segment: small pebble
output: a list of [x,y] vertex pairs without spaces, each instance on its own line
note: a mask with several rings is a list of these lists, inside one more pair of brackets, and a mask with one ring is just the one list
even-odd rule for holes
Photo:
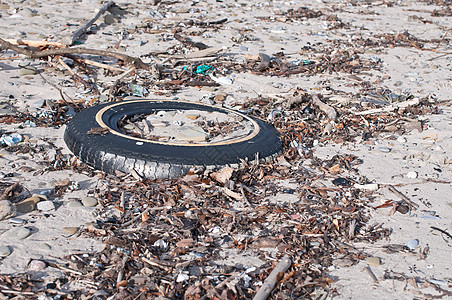
[[381,265],[381,259],[377,257],[370,257],[366,258],[366,263],[370,266],[377,266]]
[[37,203],[37,209],[41,211],[48,211],[55,210],[55,207],[53,202],[51,201],[42,201]]
[[40,271],[47,267],[46,263],[40,260],[33,260],[29,263],[28,268],[31,271]]
[[417,239],[413,239],[409,241],[404,245],[408,248],[408,249],[413,250],[419,245],[419,240]]
[[418,177],[418,173],[415,171],[411,171],[407,173],[406,176],[407,178],[414,179]]
[[82,204],[86,207],[93,207],[97,205],[98,204],[98,200],[96,198],[92,197],[85,197],[81,199]]
[[30,68],[21,68],[19,71],[19,75],[22,76],[33,75],[37,74],[37,70]]
[[11,253],[11,249],[7,246],[0,246],[0,258],[3,258],[9,256]]
[[15,208],[10,201],[6,200],[1,200],[0,203],[0,221],[6,219],[15,215],[16,208],[15,210]]
[[2,236],[8,239],[15,240],[21,240],[26,238],[31,234],[31,230],[27,229],[29,228],[19,227],[14,227],[4,233],[3,234]]
[[347,187],[351,185],[351,183],[348,179],[341,177],[334,179],[332,182],[334,185],[339,186]]
[[16,209],[21,213],[28,213],[32,211],[36,208],[36,204],[42,199],[36,196],[32,196],[32,197],[26,199],[16,204]]
[[40,245],[41,249],[46,250],[51,250],[51,246],[50,245],[46,243],[43,243]]
[[108,14],[106,15],[105,15],[104,19],[104,23],[108,25],[110,25],[116,22],[116,20],[112,15]]
[[75,208],[81,207],[83,206],[81,202],[77,200],[71,200],[67,205],[68,207]]
[[66,233],[71,234],[71,235],[76,233],[77,232],[79,228],[77,227],[63,227],[63,231]]
[[391,148],[386,147],[382,146],[380,147],[378,147],[378,149],[380,152],[387,153],[391,152]]
[[401,136],[397,138],[397,140],[398,142],[403,144],[407,142],[407,139],[405,137]]
[[25,223],[25,220],[18,218],[12,218],[8,220],[10,221],[9,222],[13,223],[14,224],[21,224]]

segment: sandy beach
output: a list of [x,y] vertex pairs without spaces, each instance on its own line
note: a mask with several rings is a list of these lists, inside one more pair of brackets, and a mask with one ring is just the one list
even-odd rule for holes
[[[109,1],[6,1],[0,3],[1,52],[0,64],[0,299],[205,299],[252,299],[272,270],[287,255],[291,265],[281,273],[268,299],[445,299],[452,297],[451,255],[452,239],[452,118],[451,1],[239,1],[116,1],[72,44],[73,34]],[[143,98],[192,101],[237,110],[272,124],[282,137],[282,153],[271,162],[243,163],[220,181],[217,171],[196,170],[181,178],[149,180],[137,174],[106,174],[77,159],[62,140],[67,122],[80,110],[102,103]],[[31,55],[62,48],[61,53],[33,59]],[[127,63],[121,55],[140,59],[143,65]],[[81,48],[80,53],[63,53],[70,48]],[[106,51],[100,56],[83,48]],[[199,66],[210,69],[197,72]]]

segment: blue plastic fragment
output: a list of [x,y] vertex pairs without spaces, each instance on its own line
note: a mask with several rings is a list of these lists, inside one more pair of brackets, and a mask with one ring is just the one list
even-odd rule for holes
[[135,96],[142,97],[143,97],[148,94],[148,92],[145,87],[138,85],[129,83],[129,87],[131,90],[131,94]]
[[197,74],[201,74],[205,75],[209,74],[209,73],[214,71],[214,67],[211,65],[200,65],[196,67],[195,73]]

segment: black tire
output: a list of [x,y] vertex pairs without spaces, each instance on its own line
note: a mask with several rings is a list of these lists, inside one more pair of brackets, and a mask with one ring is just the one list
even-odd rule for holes
[[[129,174],[133,169],[141,176],[149,179],[162,178],[175,178],[185,174],[192,166],[204,167],[208,169],[215,169],[227,165],[236,166],[240,163],[240,159],[254,160],[257,155],[261,159],[270,159],[281,152],[281,142],[277,131],[270,125],[262,121],[229,109],[191,102],[163,100],[138,99],[127,101],[103,104],[85,109],[76,115],[68,123],[64,135],[64,140],[71,151],[83,161],[97,169],[112,174],[117,170]],[[233,113],[252,121],[256,128],[244,138],[230,142],[223,142],[206,145],[198,144],[175,144],[145,140],[125,135],[118,129],[118,121],[125,116],[130,117],[137,114],[149,114],[156,111],[165,110],[187,110],[193,109],[211,112]],[[109,128],[106,134],[87,134],[91,129],[100,127]]]

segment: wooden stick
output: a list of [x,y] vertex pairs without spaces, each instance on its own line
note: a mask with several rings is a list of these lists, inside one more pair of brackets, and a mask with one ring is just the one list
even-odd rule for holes
[[331,121],[335,121],[337,117],[337,114],[334,108],[326,104],[320,100],[318,96],[314,94],[313,96],[312,94],[312,101],[320,110],[324,112]]
[[215,55],[224,49],[220,48],[215,48],[211,47],[213,48],[209,48],[195,52],[192,52],[185,55],[174,55],[170,56],[170,58],[181,59],[188,59],[203,58]]
[[96,15],[81,27],[75,32],[74,33],[71,39],[71,44],[78,40],[79,37],[86,32],[91,25],[111,6],[114,4],[114,1],[110,1],[101,6],[101,7]]
[[64,48],[68,46],[66,45],[58,42],[40,41],[25,40],[19,39],[4,39],[5,41],[10,43],[14,45],[22,45],[34,47],[38,48],[50,46],[60,48]]
[[419,98],[415,98],[410,100],[409,100],[398,103],[392,104],[382,108],[372,109],[355,113],[355,115],[366,115],[385,112],[390,112],[395,110],[399,108],[405,108],[409,106],[416,105],[419,103]]
[[76,57],[71,55],[67,55],[67,57],[81,64],[88,64],[97,67],[109,70],[113,72],[117,72],[121,73],[125,71],[123,69],[112,66],[94,61],[87,59]]
[[129,225],[134,223],[136,221],[140,219],[141,219],[142,215],[144,215],[149,212],[152,211],[162,210],[167,209],[171,209],[171,206],[163,206],[161,207],[149,207],[144,211],[140,214],[131,220],[122,224],[122,227],[125,227]]
[[365,266],[367,267],[364,267],[364,269],[369,275],[375,283],[378,283],[379,281],[375,275],[372,270],[369,266]]
[[81,82],[85,87],[86,88],[90,88],[89,84],[79,76],[73,72],[71,68],[62,60],[60,56],[57,57],[59,63],[70,73],[73,78],[75,82]]
[[388,189],[393,193],[399,197],[404,201],[406,202],[413,207],[417,209],[419,206],[419,205],[410,200],[410,199],[403,194],[399,191],[393,186],[389,184],[388,186],[387,184]]
[[133,57],[120,53],[109,51],[85,48],[68,48],[54,49],[42,51],[33,51],[27,50],[12,44],[0,38],[0,49],[4,50],[9,49],[13,51],[27,56],[31,58],[40,58],[50,56],[58,55],[79,54],[89,54],[102,56],[106,56],[116,58],[130,64],[138,69],[150,70],[150,66],[139,59],[140,58]]
[[283,258],[272,271],[268,277],[265,280],[263,284],[254,297],[253,300],[266,300],[277,283],[278,279],[279,276],[280,278],[280,274],[286,272],[289,267],[290,267],[292,263],[290,258],[288,256],[284,256]]
[[116,87],[119,84],[120,80],[135,70],[137,69],[135,67],[131,67],[130,69],[124,72],[120,75],[118,77],[115,81],[114,83],[109,90],[109,100],[112,100],[113,98],[113,94]]

